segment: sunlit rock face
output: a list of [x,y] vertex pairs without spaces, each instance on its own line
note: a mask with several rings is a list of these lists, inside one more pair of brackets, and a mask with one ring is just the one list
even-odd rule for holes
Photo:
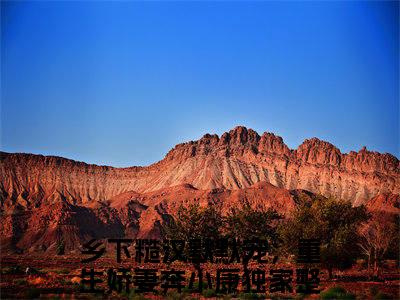
[[248,201],[255,207],[272,207],[285,214],[294,208],[294,202],[289,190],[306,190],[313,193],[350,201],[355,205],[370,203],[368,199],[390,195],[392,201],[400,192],[400,173],[399,160],[391,155],[368,151],[364,148],[358,152],[343,154],[334,145],[316,138],[306,140],[295,150],[290,150],[280,137],[268,132],[261,135],[251,129],[237,127],[219,136],[207,134],[198,140],[179,144],[169,151],[164,159],[147,167],[116,168],[105,166],[92,165],[63,158],[38,155],[1,153],[0,172],[0,193],[2,217],[0,228],[2,247],[10,248],[54,249],[54,243],[62,237],[72,249],[75,244],[90,237],[119,236],[158,236],[160,224],[167,215],[174,214],[179,204],[198,201],[203,205],[218,204],[225,213],[230,207]]

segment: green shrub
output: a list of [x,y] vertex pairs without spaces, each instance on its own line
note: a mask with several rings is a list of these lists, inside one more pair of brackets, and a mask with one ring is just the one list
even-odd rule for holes
[[265,294],[259,293],[243,293],[239,294],[239,299],[266,299]]
[[66,269],[58,269],[53,271],[58,274],[63,274],[65,275],[70,273],[70,270],[65,268]]
[[294,299],[298,300],[302,300],[306,298],[306,294],[299,293],[297,294],[296,294]]
[[394,297],[390,295],[382,293],[383,292],[378,292],[374,297],[373,299],[376,300],[390,300],[394,299]]
[[22,267],[18,265],[14,266],[13,266],[5,268],[2,269],[2,274],[22,274],[25,272],[22,269]]
[[19,278],[21,279],[16,279],[12,282],[14,282],[14,284],[19,285],[25,285],[27,284],[27,280],[23,278]]
[[145,295],[137,293],[138,294],[130,294],[129,297],[130,300],[143,300],[148,299],[145,296]]
[[[189,288],[189,286],[185,286],[182,290],[185,294],[186,293],[198,292],[200,284],[198,283],[200,282],[196,282],[193,284],[193,288]],[[207,284],[206,282],[202,282],[202,290],[205,290],[207,288]]]
[[288,299],[286,300],[293,299],[293,297],[291,296],[279,293],[277,293],[279,294],[275,293],[273,294],[272,294],[270,299],[275,300],[281,300]]
[[347,292],[344,288],[340,287],[333,287],[328,290],[322,293],[321,294],[321,299],[328,299],[347,300],[356,299],[355,295]]
[[181,300],[185,298],[185,295],[182,293],[180,293],[176,291],[168,291],[165,296],[165,299],[174,300]]
[[205,289],[207,290],[203,290],[202,295],[207,298],[216,297],[216,295],[217,295],[215,290],[213,289]]
[[377,286],[373,286],[368,290],[370,290],[370,294],[373,296],[376,296],[378,294],[379,290]]
[[280,224],[278,234],[281,240],[281,250],[297,256],[298,244],[299,239],[315,238],[320,240],[321,244],[321,265],[328,270],[329,279],[333,278],[333,270],[336,268],[343,269],[352,266],[354,260],[360,252],[357,246],[357,242],[359,238],[357,231],[360,225],[369,219],[369,213],[364,206],[353,207],[351,203],[330,198],[319,197],[314,200],[300,204],[294,212],[292,218],[288,219]]
[[57,243],[56,254],[59,255],[64,255],[65,253],[65,244],[63,240],[59,240]]

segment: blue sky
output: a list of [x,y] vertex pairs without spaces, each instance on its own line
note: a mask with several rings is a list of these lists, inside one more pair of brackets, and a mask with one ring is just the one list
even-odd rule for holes
[[1,8],[1,150],[9,152],[26,152],[62,156],[91,163],[119,166],[146,165],[159,160],[177,143],[197,139],[207,132],[221,134],[237,125],[244,125],[259,132],[270,131],[282,136],[289,147],[296,148],[304,139],[316,136],[335,144],[343,152],[360,149],[365,145],[371,150],[391,153],[399,157],[399,6],[398,2],[173,2],[3,2]]

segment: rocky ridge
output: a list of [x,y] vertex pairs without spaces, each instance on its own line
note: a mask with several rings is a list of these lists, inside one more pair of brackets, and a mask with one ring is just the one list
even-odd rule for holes
[[334,145],[316,138],[306,140],[295,150],[288,149],[281,138],[271,133],[265,133],[260,136],[255,131],[241,127],[237,127],[221,136],[205,134],[200,140],[179,144],[170,151],[163,160],[147,167],[117,168],[93,165],[57,157],[28,154],[15,154],[1,153],[1,179],[0,192],[3,208],[11,206],[17,202],[24,206],[34,205],[46,198],[55,198],[66,197],[70,202],[84,204],[97,200],[102,201],[127,191],[148,192],[182,184],[190,184],[198,189],[226,188],[234,190],[249,187],[258,182],[266,181],[285,189],[303,189],[320,194],[350,201],[355,204],[365,203],[369,199],[381,193],[400,193],[400,164],[398,159],[392,155],[369,151],[364,148],[359,151],[343,154]]
[[163,160],[146,167],[115,168],[107,166],[92,165],[59,157],[28,154],[17,154],[1,153],[0,168],[0,195],[2,220],[0,230],[2,248],[12,251],[16,249],[29,249],[33,251],[43,251],[54,250],[57,241],[63,239],[70,250],[78,243],[93,237],[99,238],[109,236],[152,237],[159,236],[160,224],[176,211],[177,207],[181,204],[198,202],[202,205],[219,205],[224,213],[230,208],[246,202],[257,208],[273,207],[283,214],[289,213],[296,206],[293,190],[305,190],[313,193],[350,201],[355,205],[368,204],[371,209],[393,210],[399,201],[400,185],[400,161],[392,155],[369,151],[364,148],[358,152],[342,153],[334,145],[316,138],[306,140],[296,149],[290,150],[281,138],[271,133],[259,134],[251,129],[237,127],[221,136],[206,134],[200,140],[179,144],[169,151]]

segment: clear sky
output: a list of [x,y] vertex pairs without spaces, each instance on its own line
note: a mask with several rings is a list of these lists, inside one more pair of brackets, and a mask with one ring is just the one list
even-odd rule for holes
[[91,163],[119,166],[146,165],[159,160],[177,143],[197,139],[207,132],[221,134],[237,125],[243,125],[259,132],[269,131],[281,135],[290,148],[296,148],[305,138],[318,137],[334,144],[343,152],[361,149],[365,144],[368,149],[399,155],[399,5],[397,1],[303,2],[78,2],[10,2],[1,1],[1,150],[9,152],[24,152],[62,156]]

